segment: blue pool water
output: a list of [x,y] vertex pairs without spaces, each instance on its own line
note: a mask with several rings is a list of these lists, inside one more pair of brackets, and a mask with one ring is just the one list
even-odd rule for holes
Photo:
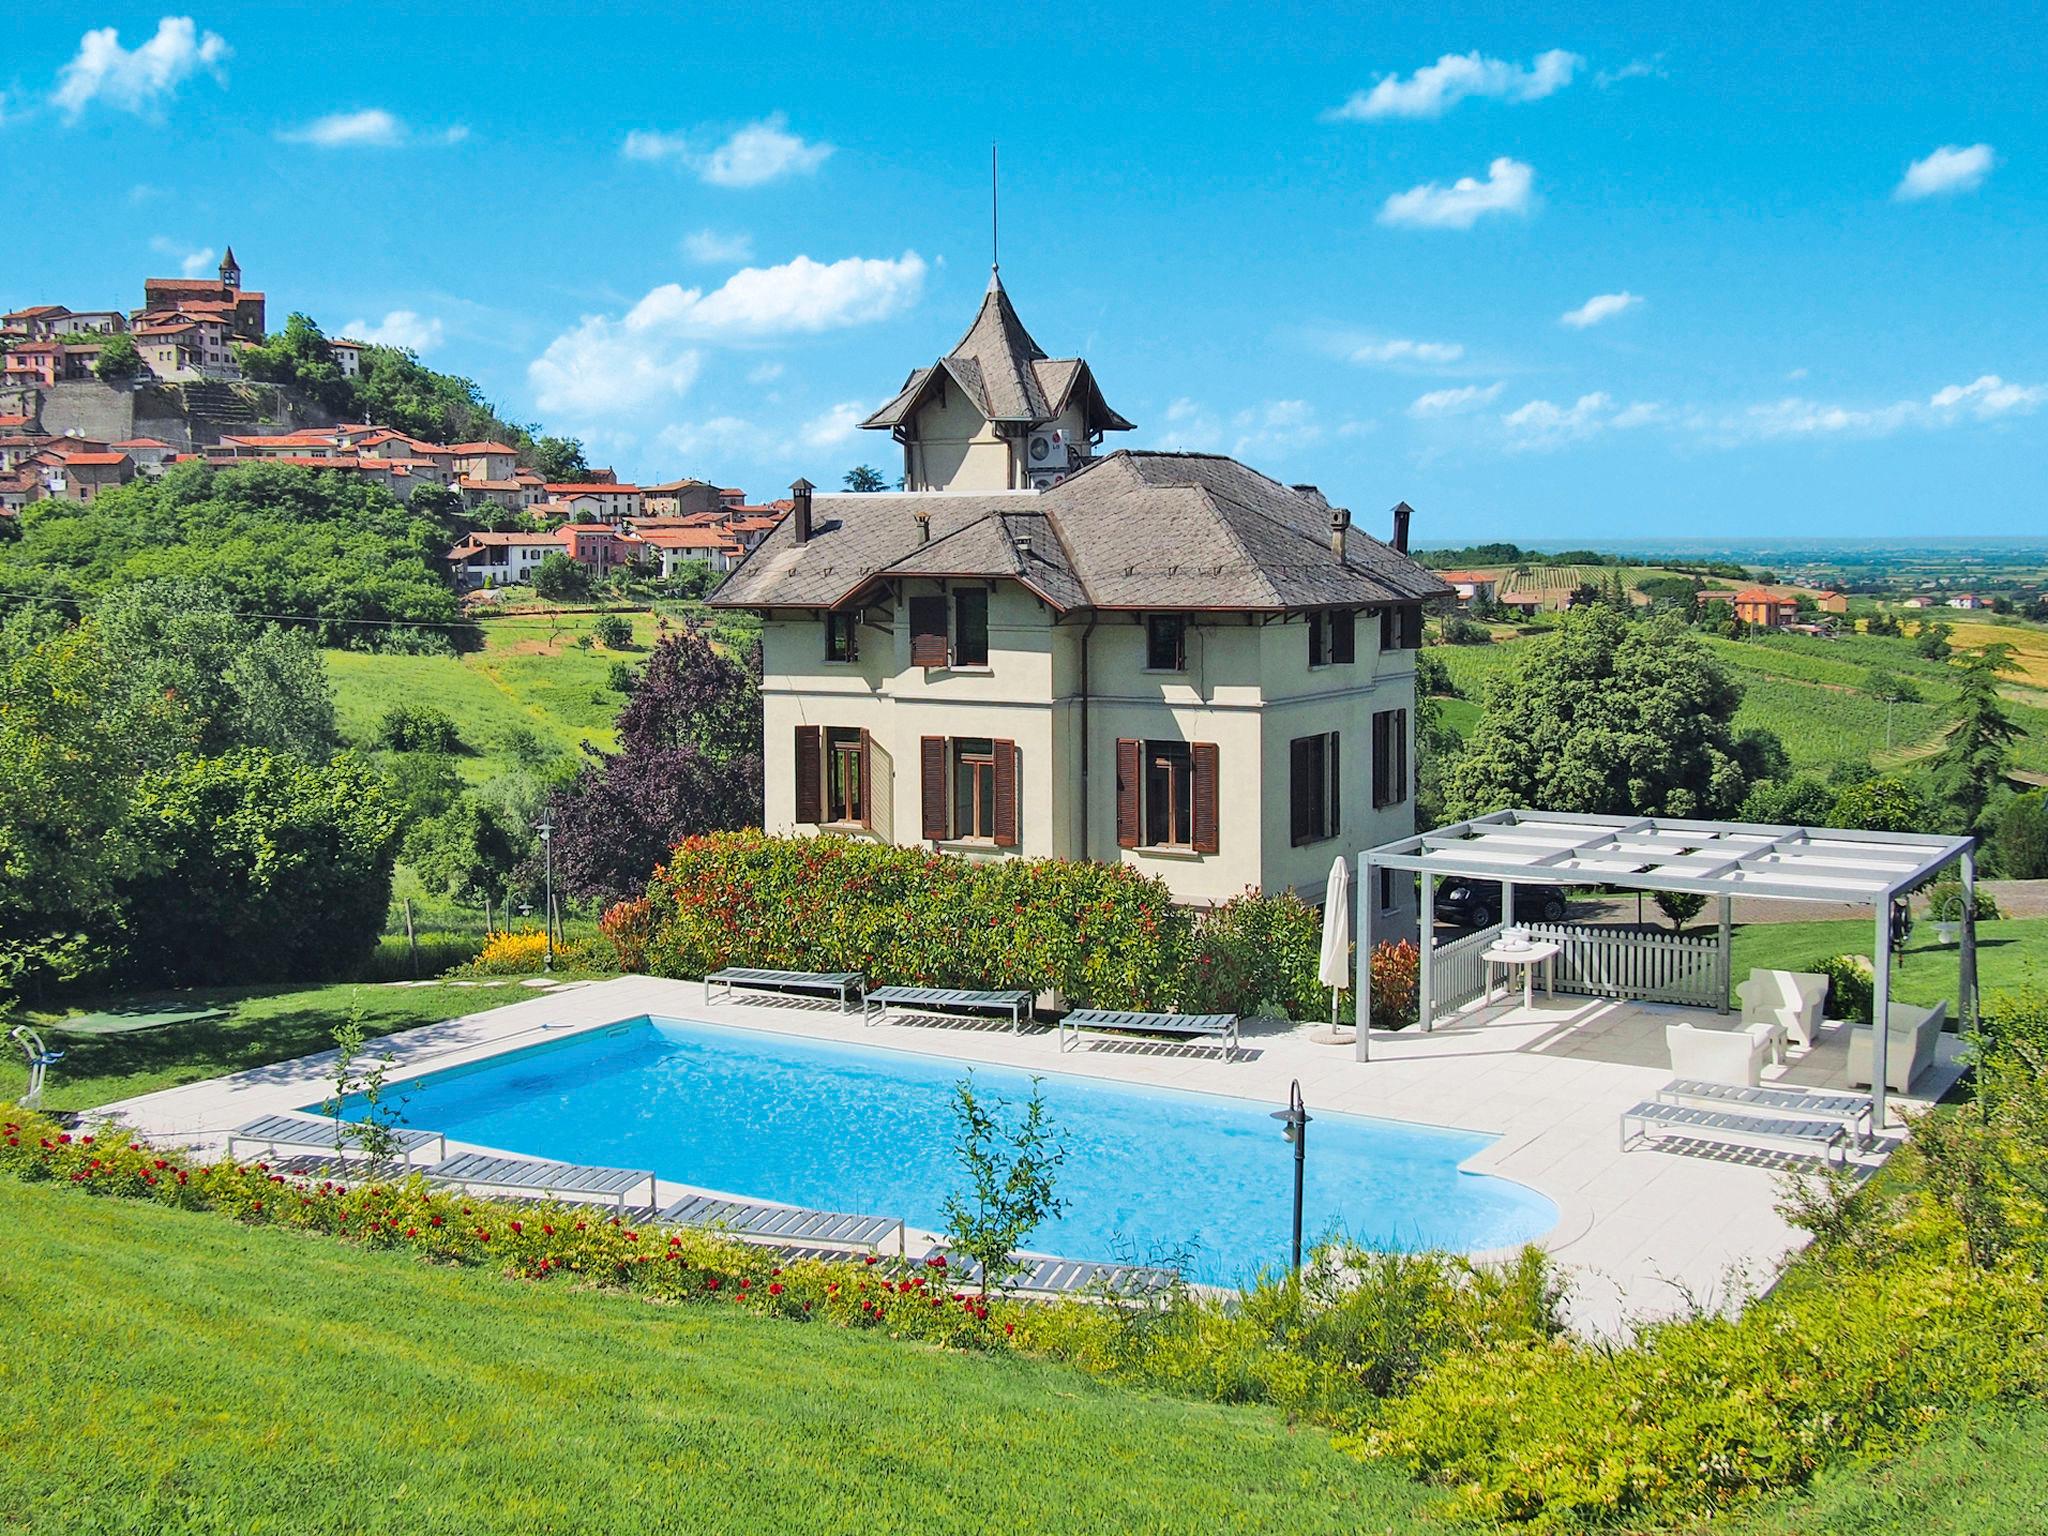
[[[905,1217],[915,1229],[944,1230],[942,1199],[956,1181],[952,1089],[971,1070],[978,1093],[1019,1102],[1030,1092],[1031,1073],[894,1050],[842,1045],[726,1025],[643,1019],[416,1080],[393,1080],[406,1123],[456,1139],[557,1160],[650,1169],[665,1178],[735,1194],[834,1210]],[[1069,1149],[1057,1183],[1069,1209],[1032,1236],[1030,1247],[1084,1260],[1185,1256],[1190,1278],[1228,1283],[1286,1263],[1292,1208],[1292,1151],[1266,1103],[1215,1094],[1135,1087],[1050,1071],[1040,1077],[1051,1120]],[[1459,1172],[1458,1165],[1492,1141],[1488,1135],[1320,1111],[1311,1103],[1305,1200],[1306,1237],[1339,1233],[1376,1248],[1478,1250],[1539,1238],[1558,1218],[1550,1201],[1513,1181]]]

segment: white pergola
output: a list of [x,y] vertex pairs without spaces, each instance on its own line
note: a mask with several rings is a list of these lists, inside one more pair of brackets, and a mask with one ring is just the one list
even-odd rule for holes
[[[1435,877],[1472,877],[1501,883],[1503,922],[1514,909],[1515,886],[1609,884],[1630,890],[1686,892],[1717,898],[1724,949],[1735,895],[1872,906],[1874,910],[1873,1097],[1876,1123],[1885,1124],[1890,958],[1890,911],[1893,900],[1959,862],[1963,892],[1958,1018],[1967,1024],[1976,1014],[1974,838],[1930,834],[1821,829],[1654,817],[1609,816],[1506,809],[1359,853],[1359,891],[1372,892],[1374,870],[1399,869],[1420,875],[1421,1017],[1430,1020],[1431,966],[1427,963],[1433,937]],[[1370,1018],[1370,944],[1359,944],[1356,956],[1359,1020]],[[1367,1038],[1361,1027],[1355,1054],[1366,1060]]]

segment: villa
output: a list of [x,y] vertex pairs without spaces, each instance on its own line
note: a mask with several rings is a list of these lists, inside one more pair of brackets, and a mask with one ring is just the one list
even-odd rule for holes
[[[1034,856],[1121,862],[1162,878],[1179,902],[1211,906],[1251,887],[1320,897],[1333,855],[1345,846],[1389,840],[1414,828],[1414,664],[1424,605],[1449,598],[1450,588],[1406,554],[1410,508],[1396,507],[1390,541],[1364,534],[1313,486],[1282,484],[1224,456],[1123,450],[1090,458],[1080,444],[1127,422],[1108,411],[1084,363],[1048,364],[994,279],[974,325],[952,355],[916,375],[884,413],[905,449],[910,492],[828,495],[798,481],[791,511],[746,557],[711,601],[762,615],[767,830],[778,833],[828,831],[986,858]],[[1059,483],[1023,489],[1027,433],[1064,420],[1072,429]],[[1409,882],[1389,880],[1374,893],[1376,915],[1413,910]],[[980,423],[963,438],[962,410]]]

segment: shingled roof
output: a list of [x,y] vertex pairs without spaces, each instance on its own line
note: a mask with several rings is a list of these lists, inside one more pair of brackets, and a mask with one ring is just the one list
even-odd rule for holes
[[1084,360],[1049,358],[1025,329],[997,274],[993,274],[973,323],[952,350],[931,367],[912,371],[898,395],[860,424],[867,429],[891,429],[903,423],[922,402],[929,386],[941,376],[950,376],[990,421],[1033,426],[1055,419],[1085,388],[1084,414],[1091,430],[1130,430],[1133,424],[1109,407]]
[[[1342,561],[1331,550],[1331,509],[1320,495],[1280,484],[1228,458],[1214,455],[1121,450],[1096,461],[1044,492],[834,494],[813,496],[811,539],[799,544],[794,519],[785,519],[739,566],[711,600],[716,607],[839,607],[859,600],[879,582],[904,576],[1017,580],[1061,612],[1092,609],[1274,612],[1432,600],[1453,595],[1450,587],[1409,557],[1352,527]],[[929,539],[920,539],[920,519],[928,519]]]

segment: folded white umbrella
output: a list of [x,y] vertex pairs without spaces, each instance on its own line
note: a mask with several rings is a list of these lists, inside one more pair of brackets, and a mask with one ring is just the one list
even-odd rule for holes
[[1326,890],[1319,970],[1319,979],[1332,989],[1332,1027],[1336,1027],[1338,1011],[1337,993],[1351,985],[1350,956],[1352,929],[1350,890],[1351,882],[1348,860],[1340,856],[1333,860]]

